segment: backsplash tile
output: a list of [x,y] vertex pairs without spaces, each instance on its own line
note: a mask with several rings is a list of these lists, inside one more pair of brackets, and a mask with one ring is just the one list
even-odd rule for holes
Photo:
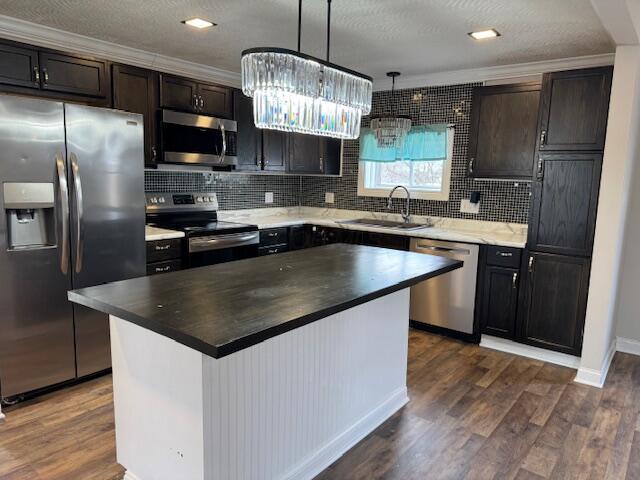
[[[479,84],[456,85],[399,90],[394,94],[398,104],[398,113],[410,115],[414,124],[445,123],[455,124],[456,129],[454,138],[450,201],[412,200],[412,214],[515,223],[527,223],[531,190],[529,183],[520,182],[473,180],[466,177],[466,162],[469,131],[469,117],[473,87]],[[386,212],[386,199],[374,197],[357,197],[359,144],[357,140],[344,142],[343,177],[324,177],[283,175],[211,173],[181,171],[145,170],[145,188],[146,192],[191,191],[217,192],[221,210],[231,210],[248,208],[305,206]],[[476,215],[460,213],[460,200],[468,197],[472,191],[481,191],[481,202],[480,213]],[[390,107],[391,91],[374,92],[372,115],[380,114]],[[335,204],[325,204],[325,192],[335,192]],[[264,204],[264,192],[274,192],[274,203]],[[393,212],[398,214],[404,202],[395,200]],[[369,126],[369,117],[364,117],[363,126]]]
[[[467,153],[470,123],[469,118],[473,87],[480,84],[464,84],[458,85],[396,90],[397,113],[411,116],[414,125],[437,123],[455,124],[450,196],[449,201],[412,199],[412,214],[518,223],[527,223],[530,198],[530,184],[525,182],[474,180],[466,177]],[[344,142],[343,176],[339,178],[323,177],[302,177],[301,203],[305,206],[339,208],[343,209],[373,211],[387,211],[385,198],[357,196],[359,144],[357,140]],[[391,91],[374,92],[371,116],[391,111]],[[481,205],[479,215],[467,214],[459,212],[461,199],[469,197],[472,191],[481,191]],[[325,192],[335,192],[335,204],[325,204]],[[405,202],[395,200],[393,212],[398,214]],[[369,127],[370,120],[366,116],[363,120],[363,127]]]
[[[246,174],[234,174],[213,172],[209,173],[180,171],[145,170],[145,192],[186,192],[190,191],[209,192],[216,192],[221,210],[270,207],[283,207],[298,206],[300,199],[300,176]],[[274,192],[274,202],[269,204],[265,204],[265,192]]]

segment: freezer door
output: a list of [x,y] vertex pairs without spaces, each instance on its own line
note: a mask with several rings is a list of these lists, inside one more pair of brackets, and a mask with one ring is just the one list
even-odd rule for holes
[[0,394],[5,398],[72,379],[75,375],[73,318],[71,305],[67,299],[67,291],[71,285],[69,262],[68,223],[66,181],[64,111],[61,103],[20,97],[0,96],[0,263]]
[[[143,120],[141,115],[78,105],[65,105],[65,110],[71,205],[71,251],[73,288],[81,288],[146,275],[144,233],[145,217],[143,137]],[[77,374],[81,377],[110,367],[109,333],[107,316],[85,307],[74,305],[74,315],[76,338]]]

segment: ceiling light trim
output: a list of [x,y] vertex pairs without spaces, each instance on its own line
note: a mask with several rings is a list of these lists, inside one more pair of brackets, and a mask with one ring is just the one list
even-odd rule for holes
[[44,47],[63,50],[85,55],[91,55],[105,58],[111,61],[118,62],[159,71],[213,82],[229,86],[240,87],[240,73],[175,58],[113,43],[41,25],[0,14],[0,37],[15,41],[22,42]]
[[[422,87],[452,85],[476,82],[481,82],[542,74],[548,72],[596,67],[614,65],[615,53],[566,58],[544,61],[469,69],[456,70],[426,74],[403,76],[396,83],[396,89],[418,88]],[[374,91],[383,91],[388,90],[388,80],[384,77],[374,78]]]

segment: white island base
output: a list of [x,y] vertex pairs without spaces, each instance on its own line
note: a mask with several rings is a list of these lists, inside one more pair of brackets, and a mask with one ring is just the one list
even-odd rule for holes
[[408,402],[406,385],[409,305],[409,289],[404,289],[298,328],[222,358],[215,359],[144,328],[112,316],[111,327],[117,459],[126,469],[125,480],[159,480],[312,479]]

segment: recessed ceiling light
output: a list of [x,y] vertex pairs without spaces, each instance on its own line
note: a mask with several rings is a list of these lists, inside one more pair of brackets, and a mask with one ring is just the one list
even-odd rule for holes
[[194,27],[201,29],[211,27],[217,24],[215,24],[209,21],[199,18],[190,18],[192,19],[183,20],[182,23]]
[[489,30],[485,30],[473,32],[467,34],[476,40],[480,40],[497,37],[501,36],[501,35],[497,30],[493,29],[487,29]]

